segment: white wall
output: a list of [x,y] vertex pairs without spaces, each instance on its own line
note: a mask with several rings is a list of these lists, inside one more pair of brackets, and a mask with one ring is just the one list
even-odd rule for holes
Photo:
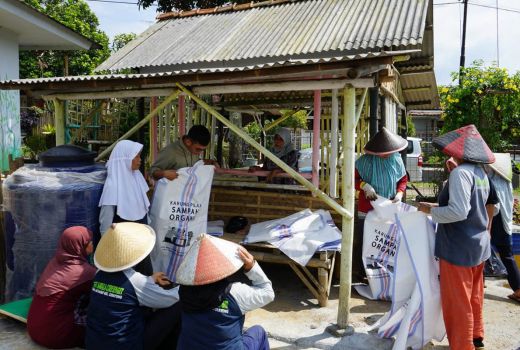
[[[9,155],[16,158],[21,156],[20,108],[20,96],[18,90],[0,90],[0,171],[5,171],[9,170]],[[19,51],[18,38],[16,34],[5,29],[0,28],[0,80],[19,79]]]
[[0,80],[13,79],[19,79],[19,51],[18,38],[16,33],[7,30],[0,27]]

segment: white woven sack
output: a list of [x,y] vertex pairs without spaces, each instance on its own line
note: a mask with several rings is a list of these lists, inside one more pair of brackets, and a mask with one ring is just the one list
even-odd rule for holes
[[441,341],[445,335],[445,331],[440,300],[439,267],[434,255],[434,242],[435,236],[433,223],[424,214],[416,212],[397,216],[398,225],[401,238],[396,257],[394,273],[391,286],[393,297],[391,309],[373,326],[378,329],[378,335],[385,338],[396,337],[392,350],[421,349],[431,340]]
[[175,273],[189,247],[201,233],[206,233],[207,229],[208,204],[214,170],[214,166],[204,165],[203,161],[199,161],[192,167],[178,169],[178,176],[173,182],[163,178],[156,183],[150,214],[151,225],[156,233],[156,244],[151,256],[154,271],[163,271],[173,282],[175,278]]

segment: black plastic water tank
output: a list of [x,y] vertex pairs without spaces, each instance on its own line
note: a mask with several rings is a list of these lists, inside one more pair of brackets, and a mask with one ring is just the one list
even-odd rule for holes
[[39,159],[41,167],[61,167],[65,168],[74,167],[79,167],[93,165],[96,153],[75,145],[59,145],[39,154]]

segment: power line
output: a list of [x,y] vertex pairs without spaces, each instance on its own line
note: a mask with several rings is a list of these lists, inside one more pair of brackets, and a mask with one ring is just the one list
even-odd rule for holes
[[[505,8],[503,7],[498,6],[498,3],[496,6],[480,4],[471,2],[468,2],[469,5],[486,8],[498,10],[515,13],[520,13],[520,9]],[[455,2],[435,3],[432,5],[436,6],[451,5],[458,4],[462,4],[460,3],[462,2],[459,1]]]
[[474,3],[468,3],[471,5],[486,8],[495,9],[503,11],[516,13],[520,13],[520,9],[515,9],[499,7],[498,5],[496,6],[486,5]]
[[[138,3],[132,2],[123,1],[111,0],[87,0],[85,1],[92,2],[99,2],[115,4],[128,4],[136,6],[138,5]],[[156,4],[152,4],[149,6],[159,6]]]

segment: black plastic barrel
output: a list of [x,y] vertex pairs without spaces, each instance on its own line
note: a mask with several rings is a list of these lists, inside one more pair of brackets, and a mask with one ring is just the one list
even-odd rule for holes
[[40,163],[35,165],[27,165],[17,170],[5,180],[2,187],[6,222],[5,228],[6,252],[6,301],[16,300],[32,296],[35,285],[41,273],[55,252],[59,238],[65,228],[79,225],[87,227],[97,235],[99,228],[98,220],[99,214],[98,205],[106,175],[106,171],[104,165],[94,163],[95,153],[74,145],[62,145],[39,154]]

